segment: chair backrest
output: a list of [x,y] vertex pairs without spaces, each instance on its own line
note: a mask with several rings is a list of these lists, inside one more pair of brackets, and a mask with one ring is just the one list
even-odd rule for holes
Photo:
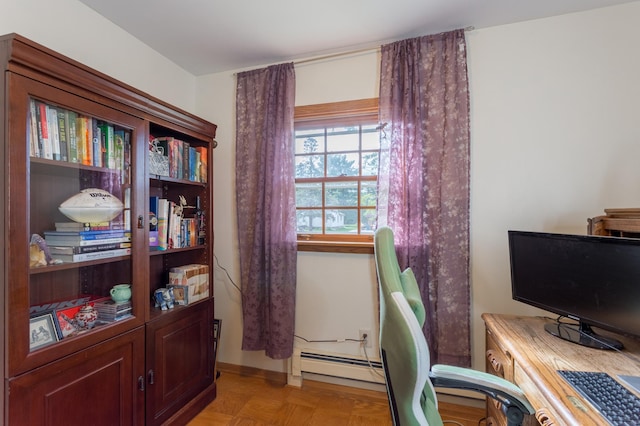
[[436,394],[429,378],[430,363],[428,346],[422,330],[425,319],[425,310],[413,272],[409,269],[401,271],[396,255],[393,232],[389,227],[381,227],[375,232],[374,247],[380,297],[380,348],[391,412],[394,424],[398,426],[429,425],[442,425],[442,420],[437,410]]

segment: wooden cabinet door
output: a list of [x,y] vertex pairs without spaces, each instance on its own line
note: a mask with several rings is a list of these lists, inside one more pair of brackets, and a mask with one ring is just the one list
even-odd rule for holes
[[215,387],[213,387],[213,348],[212,335],[213,319],[212,310],[213,300],[209,300],[185,307],[177,307],[175,311],[169,311],[147,324],[147,425],[161,424],[169,419],[207,388],[212,389],[214,393],[209,400],[215,397]]
[[47,426],[92,424],[108,426],[119,425],[144,425],[144,328],[140,327],[132,331],[89,348],[9,380],[8,405],[9,403],[8,425],[34,425]]

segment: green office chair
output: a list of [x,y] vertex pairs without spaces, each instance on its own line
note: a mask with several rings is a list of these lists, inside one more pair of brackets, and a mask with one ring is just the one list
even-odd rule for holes
[[425,310],[414,274],[409,267],[402,273],[398,263],[395,249],[393,231],[387,227],[381,227],[375,232],[374,244],[380,296],[380,347],[383,367],[386,378],[386,385],[393,423],[397,426],[425,426],[444,425],[437,408],[437,401],[434,387],[455,388],[480,392],[500,402],[509,426],[520,426],[525,414],[533,414],[534,411],[519,387],[497,376],[465,368],[442,365],[430,365],[429,349],[422,330],[425,319]]

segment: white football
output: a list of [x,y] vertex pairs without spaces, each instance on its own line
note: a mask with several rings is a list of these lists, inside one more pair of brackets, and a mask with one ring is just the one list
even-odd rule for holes
[[122,201],[110,193],[104,190],[95,188],[88,188],[69,198],[59,206],[59,210],[66,216],[74,221],[83,223],[92,222],[106,222],[112,220],[121,213],[124,207]]

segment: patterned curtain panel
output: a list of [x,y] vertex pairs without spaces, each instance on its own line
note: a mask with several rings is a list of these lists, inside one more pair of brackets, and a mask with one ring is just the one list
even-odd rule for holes
[[403,267],[412,267],[419,284],[427,314],[424,331],[431,351],[431,362],[470,366],[469,216],[469,100],[464,30],[404,40],[381,47],[380,121],[387,124],[383,130],[383,150],[380,163],[378,224],[390,226],[394,230],[399,261]]
[[274,359],[290,358],[293,349],[295,307],[297,246],[296,239],[293,139],[295,76],[293,64],[289,63],[237,74],[236,113],[236,168],[237,214],[242,297],[243,325],[242,350],[264,350],[266,355]]

